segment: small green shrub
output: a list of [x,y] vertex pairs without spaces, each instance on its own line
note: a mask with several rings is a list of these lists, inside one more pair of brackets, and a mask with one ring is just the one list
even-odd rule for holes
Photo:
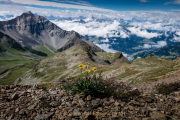
[[114,96],[114,98],[126,98],[130,96],[131,95],[130,91],[131,89],[132,88],[122,82],[118,83],[113,79],[115,78],[103,79],[103,78],[100,73],[98,76],[95,75],[91,77],[86,77],[79,79],[81,78],[74,80],[76,79],[68,79],[66,83],[63,84],[63,89],[68,90],[66,91],[71,90],[77,93],[84,93],[85,97],[89,95],[96,98],[102,98],[107,97]]
[[180,88],[180,82],[177,82],[173,83],[168,83],[170,84],[166,83],[159,84],[155,86],[158,92],[158,93],[163,94],[169,94],[174,91],[175,91],[179,90],[177,89]]

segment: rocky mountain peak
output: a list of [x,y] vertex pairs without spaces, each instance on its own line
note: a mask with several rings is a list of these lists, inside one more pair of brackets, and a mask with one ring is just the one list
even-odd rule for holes
[[34,48],[40,45],[42,45],[49,49],[49,50],[54,51],[56,52],[59,48],[60,50],[60,51],[68,49],[68,48],[73,46],[73,45],[81,43],[85,43],[91,46],[92,47],[97,48],[94,50],[98,51],[102,51],[101,49],[84,37],[78,33],[74,31],[69,31],[63,30],[59,27],[50,21],[45,18],[46,17],[34,15],[31,11],[24,13],[21,15],[11,20],[0,22],[0,32],[2,32],[8,35],[24,46],[28,46],[29,47]]

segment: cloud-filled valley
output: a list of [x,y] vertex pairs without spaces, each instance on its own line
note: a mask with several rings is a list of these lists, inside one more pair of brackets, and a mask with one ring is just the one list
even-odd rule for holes
[[96,12],[81,10],[75,11],[63,10],[59,10],[53,11],[49,9],[45,10],[41,8],[37,8],[33,9],[30,7],[23,8],[16,10],[15,8],[8,10],[4,8],[0,7],[0,21],[7,20],[11,19],[21,14],[26,11],[32,10],[32,12],[38,15],[44,16],[50,20],[61,28],[69,31],[73,30],[83,35],[89,39],[97,45],[103,49],[109,52],[114,52],[119,51],[124,52],[129,59],[133,59],[127,56],[139,51],[155,49],[163,47],[169,44],[173,44],[175,42],[180,42],[180,21],[178,16],[180,16],[180,12],[175,12],[153,11],[137,11],[115,12],[110,12],[106,13],[100,12],[101,13]]

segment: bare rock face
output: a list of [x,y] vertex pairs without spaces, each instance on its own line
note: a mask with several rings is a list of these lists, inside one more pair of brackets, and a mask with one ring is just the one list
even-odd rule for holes
[[12,37],[13,38],[22,45],[25,46],[30,47],[32,48],[41,44],[44,45],[50,49],[61,51],[65,50],[72,46],[76,44],[83,43],[85,43],[89,45],[94,48],[94,50],[98,51],[102,51],[101,49],[91,42],[81,35],[74,31],[67,31],[63,30],[53,23],[48,20],[44,17],[40,16],[37,16],[30,12],[26,12],[28,13],[23,13],[23,14],[13,19],[8,21],[4,21],[0,22],[0,31]]

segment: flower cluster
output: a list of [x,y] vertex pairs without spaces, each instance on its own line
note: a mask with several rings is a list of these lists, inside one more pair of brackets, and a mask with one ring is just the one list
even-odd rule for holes
[[[91,70],[90,70],[88,65],[85,65],[81,64],[80,63],[79,68],[81,71],[81,73],[83,69],[85,72],[86,74],[87,72],[87,76],[91,71]],[[98,71],[97,70],[97,68],[96,67],[92,67],[92,70],[94,72]]]

